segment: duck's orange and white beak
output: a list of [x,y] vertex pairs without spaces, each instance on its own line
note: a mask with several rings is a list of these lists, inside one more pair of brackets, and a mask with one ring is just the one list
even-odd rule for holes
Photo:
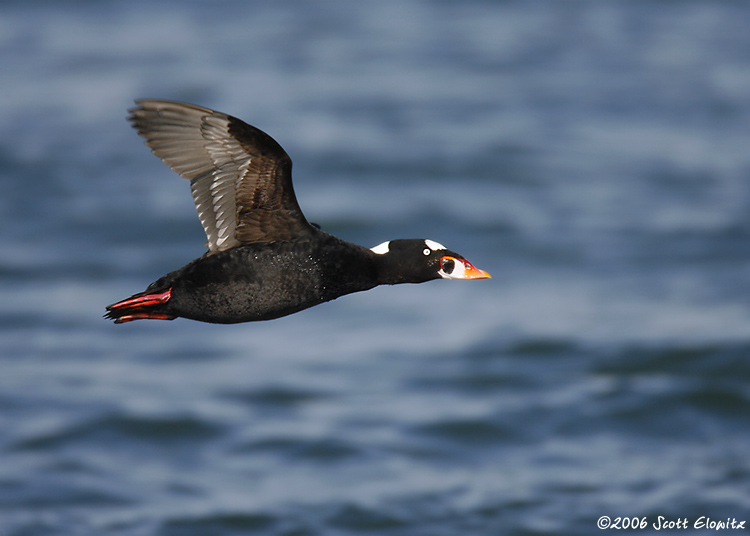
[[489,273],[473,266],[470,262],[465,259],[449,256],[443,256],[440,261],[441,267],[438,273],[442,278],[449,279],[487,279],[492,277]]

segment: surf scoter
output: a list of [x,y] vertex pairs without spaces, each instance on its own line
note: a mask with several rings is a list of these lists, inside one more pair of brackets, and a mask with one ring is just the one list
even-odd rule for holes
[[234,117],[199,106],[163,100],[138,100],[128,118],[152,152],[180,176],[190,181],[192,195],[207,238],[207,252],[201,257],[155,281],[144,291],[107,307],[106,317],[120,323],[143,319],[171,320],[178,317],[213,323],[234,323],[272,319],[291,314],[349,293],[367,290],[382,284],[419,283],[435,279],[481,279],[491,277],[488,273],[475,267],[460,255],[431,240],[417,239],[390,240],[370,249],[345,241],[326,233],[307,221],[298,204],[292,186],[291,159],[277,142],[260,130]]

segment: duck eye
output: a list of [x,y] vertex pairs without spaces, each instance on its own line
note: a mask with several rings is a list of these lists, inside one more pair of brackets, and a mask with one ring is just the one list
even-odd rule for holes
[[453,271],[455,267],[455,261],[449,258],[444,258],[442,259],[441,260],[441,267],[443,271],[447,274],[451,274]]
[[430,255],[432,251],[428,248],[426,248],[423,250],[423,254],[426,256],[428,256]]

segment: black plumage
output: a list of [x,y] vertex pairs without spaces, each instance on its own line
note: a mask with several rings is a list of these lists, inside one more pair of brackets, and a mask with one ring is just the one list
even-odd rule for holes
[[154,153],[173,170],[191,182],[191,189],[200,219],[206,233],[208,250],[205,255],[152,283],[145,291],[107,307],[106,317],[121,323],[139,319],[172,319],[178,317],[217,323],[231,323],[271,319],[290,314],[349,293],[366,290],[382,284],[415,283],[441,278],[466,279],[488,278],[489,274],[474,267],[461,256],[430,240],[416,239],[390,241],[371,249],[347,242],[325,232],[307,221],[299,207],[292,186],[290,158],[278,143],[262,131],[228,115],[197,106],[169,101],[143,100],[132,111],[129,119]]

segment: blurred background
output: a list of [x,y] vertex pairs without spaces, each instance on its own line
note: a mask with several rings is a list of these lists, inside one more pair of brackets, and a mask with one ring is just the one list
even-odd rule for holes
[[[24,0],[0,5],[0,533],[6,536],[127,535],[396,535],[400,536],[600,534],[595,522],[602,515],[680,518],[747,518],[750,507],[750,4],[736,1],[401,1],[43,1]],[[392,238],[423,237],[441,242],[491,273],[494,279],[378,288],[270,322],[219,327],[185,320],[115,325],[101,318],[105,306],[128,296],[203,253],[204,238],[186,183],[150,154],[124,119],[135,97],[183,100],[230,113],[270,133],[292,155],[297,197],[308,218],[346,240],[370,246]]]

